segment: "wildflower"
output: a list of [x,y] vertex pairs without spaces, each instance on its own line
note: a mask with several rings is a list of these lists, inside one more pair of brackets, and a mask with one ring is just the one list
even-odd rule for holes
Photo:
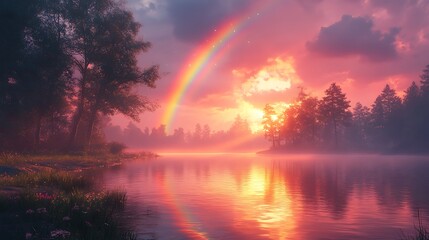
[[27,240],[32,238],[32,234],[30,233],[26,233],[25,235],[25,239]]
[[64,216],[62,220],[65,221],[69,221],[72,219],[68,216],[65,216],[65,218]]
[[41,214],[46,214],[47,212],[46,208],[39,208],[35,210],[37,211],[37,212]]
[[40,200],[51,200],[55,197],[52,195],[47,194],[49,193],[36,193],[36,197]]
[[85,223],[88,227],[92,227],[92,225],[89,221],[85,221]]
[[50,234],[52,238],[56,238],[58,237],[65,238],[70,236],[70,232],[65,230],[59,229],[58,229],[51,231],[51,233]]
[[29,214],[30,215],[34,213],[34,210],[30,209],[29,208],[26,212],[26,214]]

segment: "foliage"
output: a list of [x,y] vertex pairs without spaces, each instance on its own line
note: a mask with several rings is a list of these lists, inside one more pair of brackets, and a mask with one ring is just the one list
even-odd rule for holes
[[346,100],[346,95],[342,92],[341,88],[334,83],[332,83],[330,87],[325,91],[325,95],[322,99],[319,104],[319,113],[321,122],[328,136],[324,139],[330,139],[333,131],[335,146],[337,149],[339,141],[338,141],[340,133],[341,127],[343,127],[351,120],[352,114],[348,109],[350,106],[350,101]]
[[[76,158],[87,162],[96,163],[95,157],[83,156],[37,156],[23,155],[10,153],[1,155],[2,164],[6,164],[12,160],[14,164],[24,166],[25,171],[14,175],[0,175],[0,188],[10,190],[0,192],[0,230],[4,239],[54,239],[58,238],[75,239],[137,239],[135,234],[119,226],[116,215],[123,209],[126,199],[125,191],[94,191],[94,180],[91,175],[86,174],[81,171],[63,171],[61,165],[65,162],[76,161]],[[50,166],[55,166],[55,170],[43,170]],[[32,170],[33,165],[41,168]]]
[[116,142],[110,142],[108,145],[109,151],[110,153],[115,154],[121,154],[126,147],[124,144]]
[[[295,101],[284,111],[279,141],[284,143],[282,147],[291,150],[332,150],[332,141],[334,140],[336,150],[343,151],[370,151],[420,153],[428,152],[429,138],[429,97],[425,96],[426,86],[429,82],[429,64],[421,76],[421,85],[420,88],[414,81],[405,92],[403,101],[389,85],[385,86],[370,108],[358,102],[353,109],[353,113],[349,111],[350,103],[339,86],[334,83],[325,91],[325,96],[320,100],[309,96],[301,91]],[[263,124],[267,130],[271,120],[267,117],[273,113],[273,109],[267,108]],[[273,138],[269,138],[270,143]]]
[[69,1],[23,0],[5,0],[0,3],[0,19],[3,23],[0,29],[3,37],[0,43],[0,120],[0,151],[18,150],[22,151],[72,148],[89,150],[90,143],[99,144],[102,137],[99,133],[103,117],[119,112],[134,119],[138,119],[139,114],[147,110],[154,110],[157,106],[149,99],[134,93],[133,89],[137,84],[153,88],[158,77],[158,66],[151,66],[141,70],[137,65],[137,55],[148,50],[150,43],[137,38],[140,26],[121,2],[113,0],[73,0]]
[[47,170],[31,173],[24,172],[14,176],[0,176],[0,186],[15,186],[24,188],[28,187],[32,188],[45,187],[52,187],[61,189],[63,191],[69,192],[75,189],[82,189],[89,188],[92,184],[92,180],[84,177],[80,174],[76,173],[72,173],[64,171],[59,171]]
[[275,148],[280,145],[280,133],[281,119],[277,114],[272,106],[268,104],[266,104],[263,111],[264,111],[262,122],[264,130],[265,138],[272,142],[272,148]]
[[91,192],[76,191],[69,193],[44,193],[27,191],[18,195],[10,196],[0,196],[1,207],[0,212],[3,216],[0,222],[1,225],[6,226],[11,223],[16,227],[8,228],[2,227],[2,236],[11,239],[20,239],[24,237],[28,239],[51,239],[55,238],[78,239],[136,239],[135,235],[124,229],[119,228],[118,224],[115,219],[115,215],[119,211],[123,209],[126,199],[125,193],[121,191]]

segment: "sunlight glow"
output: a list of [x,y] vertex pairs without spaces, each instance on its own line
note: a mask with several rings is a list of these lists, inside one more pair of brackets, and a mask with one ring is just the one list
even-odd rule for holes
[[238,69],[233,70],[233,74],[237,77],[247,77],[246,81],[241,85],[241,90],[243,95],[248,97],[258,93],[274,91],[275,92],[282,92],[286,90],[291,88],[292,84],[294,84],[302,82],[298,75],[296,73],[294,66],[294,59],[291,57],[284,59],[278,57],[269,59],[266,65],[260,67],[260,68],[256,73],[249,76],[253,71],[245,70],[246,69],[236,70]]
[[255,206],[240,214],[243,221],[253,219],[257,220],[259,227],[268,231],[266,237],[270,239],[280,239],[293,238],[292,234],[296,223],[296,219],[294,219],[294,212],[292,208],[292,204],[291,195],[285,185],[282,184],[282,175],[273,169],[269,170],[255,166],[250,170],[247,182],[242,186],[242,190],[237,197],[241,199],[243,204],[248,204],[248,206]]

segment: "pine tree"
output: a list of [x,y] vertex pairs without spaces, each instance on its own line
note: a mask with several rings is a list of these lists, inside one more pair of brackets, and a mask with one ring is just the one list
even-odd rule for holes
[[371,123],[373,131],[373,136],[374,144],[384,143],[389,149],[397,145],[400,135],[403,126],[401,113],[402,103],[401,99],[396,95],[396,91],[387,84],[381,93],[376,99],[372,106],[371,113]]
[[421,83],[421,90],[424,96],[429,97],[429,65],[427,65],[423,71],[424,72],[420,75]]
[[370,109],[367,107],[358,102],[353,109],[352,128],[353,136],[354,143],[356,147],[361,148],[366,147],[368,144],[369,127],[370,121]]
[[342,92],[341,88],[334,83],[332,83],[330,87],[325,91],[325,96],[321,101],[319,107],[319,112],[321,119],[324,124],[329,130],[331,127],[334,133],[335,145],[336,149],[338,146],[339,130],[340,126],[344,126],[350,121],[351,117],[351,112],[348,110],[350,106],[350,101],[347,100],[346,95]]

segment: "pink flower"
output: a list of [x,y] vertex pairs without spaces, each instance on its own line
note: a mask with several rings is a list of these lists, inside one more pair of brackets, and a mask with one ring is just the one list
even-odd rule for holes
[[47,213],[47,212],[46,208],[40,208],[36,209],[37,212],[41,214],[43,214]]
[[50,235],[52,236],[50,237],[56,238],[58,237],[65,238],[70,236],[70,232],[65,230],[60,229],[56,229],[56,230],[51,231]]

